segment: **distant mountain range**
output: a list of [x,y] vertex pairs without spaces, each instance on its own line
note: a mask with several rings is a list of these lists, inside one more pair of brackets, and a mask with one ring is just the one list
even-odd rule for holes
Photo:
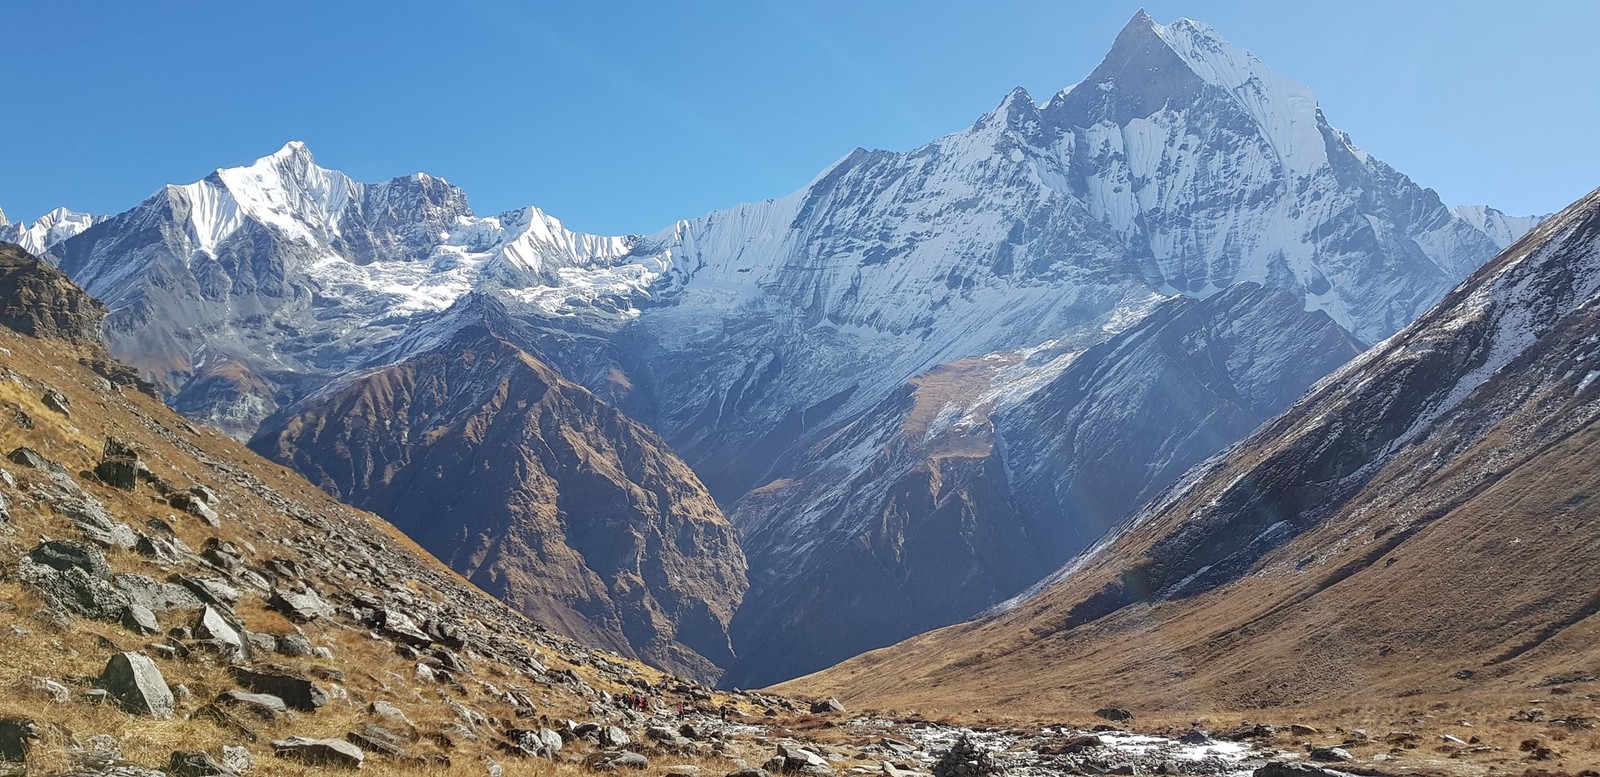
[[245,439],[345,499],[383,515],[479,584],[576,636],[728,684],[769,684],[979,613],[1033,586],[1194,466],[1224,449],[1363,349],[1398,332],[1476,267],[1538,222],[1483,207],[1449,209],[1437,196],[1361,150],[1325,119],[1312,93],[1192,20],[1161,26],[1140,12],[1091,75],[1040,105],[1019,88],[968,128],[904,153],[856,149],[796,193],[683,221],[650,236],[576,234],[537,208],[477,216],[460,188],[423,173],[366,185],[317,165],[303,143],[157,194],[115,217],[16,227],[111,310],[105,329],[114,354],[139,368],[182,413]]

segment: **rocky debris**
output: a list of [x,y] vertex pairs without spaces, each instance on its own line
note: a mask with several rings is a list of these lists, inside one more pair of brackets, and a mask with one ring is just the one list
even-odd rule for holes
[[97,685],[108,692],[126,711],[163,718],[171,716],[174,708],[174,697],[159,669],[149,657],[141,653],[123,652],[113,656],[98,679]]
[[772,774],[764,769],[756,768],[744,768],[732,771],[726,774],[725,777],[773,777]]
[[986,777],[990,775],[1002,774],[1004,770],[995,760],[993,754],[975,744],[969,736],[962,735],[949,749],[942,753],[932,767],[933,777]]
[[254,692],[276,696],[290,708],[306,712],[313,712],[328,703],[328,694],[307,679],[288,672],[260,670],[238,667],[235,671],[235,678],[243,687]]
[[37,725],[31,720],[23,718],[0,718],[0,760],[18,763],[26,762],[33,743],[39,738]]
[[298,760],[309,764],[356,769],[360,768],[364,760],[364,753],[360,748],[346,741],[331,739],[318,739],[302,737],[292,737],[284,740],[274,740],[272,743],[276,757]]

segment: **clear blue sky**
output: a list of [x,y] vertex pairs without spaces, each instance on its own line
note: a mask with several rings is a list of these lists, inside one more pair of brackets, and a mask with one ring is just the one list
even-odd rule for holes
[[289,139],[304,139],[322,164],[370,181],[423,170],[463,185],[480,214],[536,203],[578,229],[608,233],[650,232],[715,208],[787,194],[856,146],[905,150],[968,125],[1019,84],[1040,100],[1087,75],[1140,4],[1163,24],[1183,15],[1210,23],[1226,37],[1317,92],[1326,115],[1363,147],[1455,204],[1484,202],[1514,213],[1553,211],[1600,184],[1600,86],[1594,59],[1600,2],[1164,2],[810,0],[788,3],[737,0],[537,3],[488,0],[481,2],[75,2],[16,0],[4,4],[7,116],[0,124],[0,209],[30,219],[58,203],[103,213],[124,210],[168,182],[186,182],[269,153]]

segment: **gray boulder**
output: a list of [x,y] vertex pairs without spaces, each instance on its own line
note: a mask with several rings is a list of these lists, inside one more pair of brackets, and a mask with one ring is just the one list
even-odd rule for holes
[[302,737],[292,737],[284,740],[274,740],[272,744],[276,756],[315,765],[359,769],[364,761],[364,753],[360,748],[348,742],[332,739],[317,739]]
[[161,718],[170,717],[174,708],[174,697],[157,666],[150,658],[141,653],[126,652],[113,655],[98,680],[97,685],[108,692],[126,711]]
[[124,627],[135,634],[142,635],[152,635],[160,632],[160,625],[154,613],[146,606],[136,603],[131,603],[123,608],[121,623]]
[[235,669],[235,678],[245,688],[258,693],[269,694],[282,699],[288,707],[299,711],[312,712],[328,703],[328,695],[309,680],[292,674],[267,670],[259,671],[241,667]]

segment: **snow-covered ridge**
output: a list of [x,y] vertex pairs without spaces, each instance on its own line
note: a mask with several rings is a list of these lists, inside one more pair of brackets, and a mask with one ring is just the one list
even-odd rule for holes
[[57,244],[88,229],[105,217],[58,207],[41,216],[31,224],[19,223],[12,224],[5,217],[0,211],[0,241],[18,244],[34,255],[42,255]]
[[1451,209],[1454,215],[1466,221],[1484,233],[1500,247],[1505,248],[1531,230],[1551,214],[1532,216],[1512,216],[1492,207],[1484,205],[1462,205]]
[[1307,86],[1275,72],[1249,52],[1233,46],[1208,25],[1182,17],[1170,25],[1160,25],[1141,13],[1153,31],[1175,51],[1203,81],[1227,90],[1264,130],[1286,169],[1298,176],[1308,175],[1327,163],[1326,144],[1315,119],[1318,104],[1315,95]]

